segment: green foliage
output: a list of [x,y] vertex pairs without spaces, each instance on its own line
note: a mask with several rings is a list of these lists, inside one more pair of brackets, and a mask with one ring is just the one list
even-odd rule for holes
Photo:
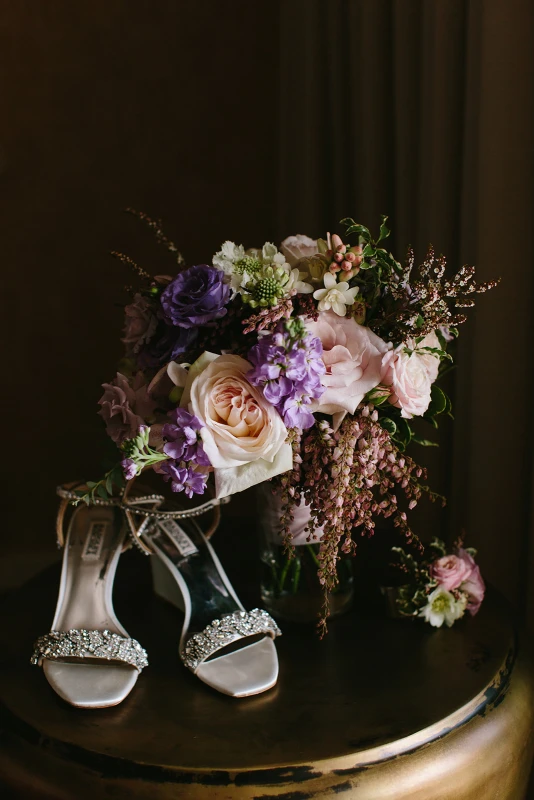
[[77,502],[83,502],[89,505],[94,504],[96,498],[107,500],[114,496],[119,496],[125,485],[125,481],[123,471],[120,463],[117,463],[107,472],[101,480],[97,481],[86,481],[86,490],[76,490],[75,493],[79,498]]

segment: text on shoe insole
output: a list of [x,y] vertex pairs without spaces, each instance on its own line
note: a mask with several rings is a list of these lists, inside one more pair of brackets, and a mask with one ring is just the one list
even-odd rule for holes
[[168,520],[161,520],[157,523],[161,530],[167,534],[171,538],[182,557],[187,557],[196,553],[198,553],[198,549],[192,541],[183,530],[174,520],[170,519]]
[[98,560],[100,557],[104,541],[108,527],[108,523],[104,521],[96,521],[91,523],[85,542],[82,554],[82,560]]

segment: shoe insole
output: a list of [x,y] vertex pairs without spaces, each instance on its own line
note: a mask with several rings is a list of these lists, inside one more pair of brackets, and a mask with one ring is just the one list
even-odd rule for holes
[[180,520],[179,524],[173,520],[166,520],[156,524],[146,535],[147,539],[169,559],[173,566],[180,573],[190,595],[191,613],[188,634],[203,631],[209,623],[223,615],[243,608],[229,590],[223,578],[224,573],[214,560],[210,546],[194,520]]
[[107,629],[121,635],[126,635],[115,616],[112,604],[112,588],[114,576],[124,534],[115,508],[79,505],[74,513],[65,546],[61,588],[52,630],[66,631],[73,629]]

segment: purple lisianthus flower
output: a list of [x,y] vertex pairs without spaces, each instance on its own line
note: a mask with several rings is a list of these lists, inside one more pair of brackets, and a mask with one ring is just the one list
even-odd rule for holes
[[172,325],[187,329],[211,323],[224,316],[227,312],[225,307],[230,298],[230,286],[224,282],[225,275],[222,271],[207,265],[196,265],[180,273],[165,289],[161,296],[161,305],[166,321]]
[[163,452],[176,462],[192,462],[201,466],[210,466],[210,462],[204,450],[200,434],[202,426],[198,418],[182,408],[176,408],[168,414],[172,421],[163,426],[162,435],[165,441]]
[[135,463],[132,459],[128,458],[121,461],[121,465],[125,479],[130,480],[134,478],[137,474],[137,467]]
[[142,347],[137,358],[139,366],[143,369],[156,369],[174,360],[179,360],[182,355],[192,348],[199,332],[194,328],[181,328],[169,325],[161,320],[156,331],[149,343]]
[[310,334],[293,336],[282,321],[272,333],[261,337],[255,346],[248,352],[248,358],[254,367],[247,375],[248,380],[255,386],[261,388],[265,398],[277,409],[287,427],[294,427],[304,430],[311,427],[316,422],[309,407],[314,399],[318,399],[325,392],[321,382],[321,376],[325,371],[322,355],[322,345],[320,340]]
[[203,494],[206,488],[208,476],[207,473],[198,471],[190,467],[184,466],[180,466],[178,462],[170,460],[156,465],[154,469],[161,475],[165,481],[170,481],[172,492],[184,492],[190,498],[195,494]]

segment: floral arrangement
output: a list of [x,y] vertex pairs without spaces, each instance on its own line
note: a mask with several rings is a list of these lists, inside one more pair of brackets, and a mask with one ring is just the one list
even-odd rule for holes
[[445,623],[449,628],[468,611],[473,616],[477,613],[485,595],[485,585],[478,566],[475,562],[476,550],[469,548],[464,549],[461,541],[455,544],[453,554],[448,554],[444,543],[436,537],[426,549],[425,558],[419,561],[399,547],[392,548],[399,558],[397,566],[402,572],[405,583],[397,589],[396,606],[401,616],[420,617],[434,627],[440,627]]
[[133,269],[140,281],[125,309],[125,357],[115,378],[105,385],[99,408],[108,433],[121,451],[121,460],[101,481],[89,483],[84,501],[122,491],[123,483],[150,466],[176,491],[191,496],[204,493],[211,475],[218,499],[271,479],[282,500],[282,527],[291,548],[291,522],[296,508],[303,503],[310,507],[309,536],[321,528],[317,574],[327,596],[336,584],[336,563],[340,551],[355,552],[354,530],[372,534],[378,517],[391,517],[410,543],[416,540],[406,516],[425,492],[431,500],[439,499],[425,484],[425,471],[405,452],[409,443],[434,444],[414,430],[413,419],[421,418],[436,428],[438,416],[451,413],[451,402],[436,383],[452,359],[448,349],[477,293],[485,292],[496,283],[476,283],[474,267],[464,266],[454,275],[446,276],[446,260],[431,250],[418,268],[411,250],[404,266],[382,245],[390,234],[383,216],[378,237],[352,219],[342,219],[343,235],[333,234],[317,240],[301,235],[288,237],[279,248],[271,243],[250,250],[227,240],[209,264],[186,265],[182,256],[154,220],[136,212],[173,256],[174,274],[152,276],[125,254],[112,254]]

